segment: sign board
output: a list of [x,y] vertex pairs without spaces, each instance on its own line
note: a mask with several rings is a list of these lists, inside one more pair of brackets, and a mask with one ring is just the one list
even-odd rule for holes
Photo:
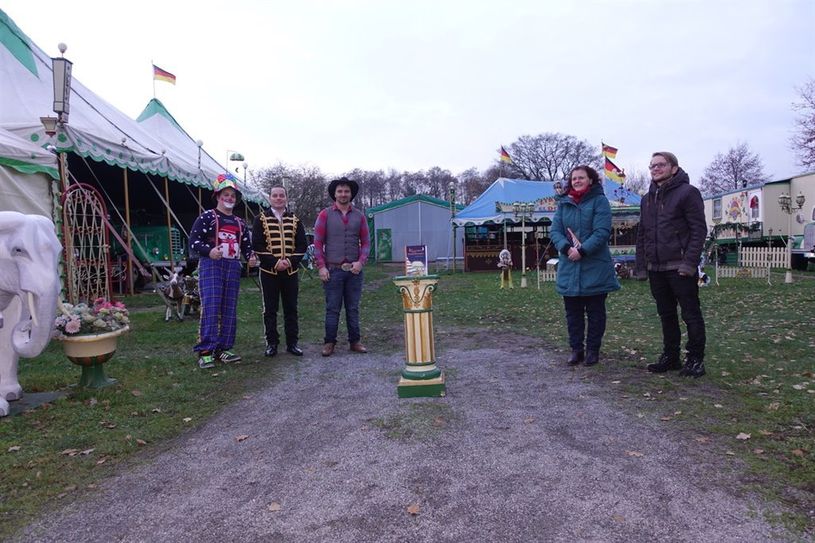
[[428,270],[427,249],[426,245],[407,245],[405,248],[405,271],[406,275],[426,275]]

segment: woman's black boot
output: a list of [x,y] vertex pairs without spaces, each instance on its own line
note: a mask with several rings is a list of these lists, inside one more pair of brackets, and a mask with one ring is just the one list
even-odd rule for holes
[[591,366],[596,365],[599,361],[599,351],[588,351],[585,360],[585,366]]
[[572,350],[571,354],[567,362],[568,364],[572,366],[580,364],[584,359],[584,350]]

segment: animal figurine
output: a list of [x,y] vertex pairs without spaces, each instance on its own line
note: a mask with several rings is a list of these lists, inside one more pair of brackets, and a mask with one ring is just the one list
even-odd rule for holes
[[183,311],[184,293],[182,287],[182,278],[176,270],[169,278],[165,276],[169,281],[159,286],[158,293],[164,302],[166,307],[165,312],[165,322],[169,321],[174,316],[179,322],[183,321]]
[[500,288],[502,289],[506,288],[513,289],[514,287],[511,276],[512,263],[510,250],[504,249],[499,252],[499,261],[497,266],[501,271],[501,277]]
[[18,357],[32,358],[40,354],[50,341],[54,324],[60,285],[57,265],[62,248],[56,236],[54,223],[40,215],[26,215],[11,211],[0,212],[0,417],[8,415],[10,411],[9,401],[21,399],[23,392],[18,380]]
[[194,276],[191,275],[183,277],[182,288],[184,294],[183,307],[183,315],[189,315],[193,313],[200,314],[200,297],[198,287],[198,278]]

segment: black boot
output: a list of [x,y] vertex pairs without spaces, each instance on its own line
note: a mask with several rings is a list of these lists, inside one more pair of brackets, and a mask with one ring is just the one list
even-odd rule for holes
[[584,359],[584,350],[572,350],[571,354],[567,362],[568,365],[572,366],[580,364]]
[[598,364],[599,360],[599,351],[593,351],[589,350],[587,352],[584,365],[587,366],[592,366]]
[[671,370],[679,370],[682,366],[678,355],[669,355],[663,352],[656,363],[647,364],[647,371],[654,373],[664,373]]
[[706,373],[703,361],[703,359],[699,357],[688,355],[686,358],[684,366],[679,373],[680,376],[691,376],[695,378],[701,377]]

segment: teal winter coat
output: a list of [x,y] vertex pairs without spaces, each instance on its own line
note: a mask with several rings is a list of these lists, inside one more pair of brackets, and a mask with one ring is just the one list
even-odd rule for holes
[[[609,248],[612,221],[610,204],[600,184],[593,184],[577,205],[570,196],[565,194],[559,197],[557,210],[554,216],[550,234],[551,240],[559,255],[556,290],[561,296],[590,296],[619,290],[620,286],[616,276]],[[567,253],[572,244],[566,228],[571,229],[580,241],[582,258],[575,262],[568,259]]]

